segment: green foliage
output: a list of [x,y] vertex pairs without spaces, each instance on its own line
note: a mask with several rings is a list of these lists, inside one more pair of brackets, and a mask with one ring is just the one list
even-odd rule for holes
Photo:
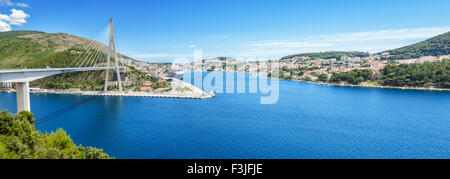
[[372,71],[368,70],[365,70],[357,69],[348,72],[338,73],[334,73],[330,80],[331,83],[346,82],[350,84],[357,85],[358,85],[363,82],[370,80],[372,76]]
[[[98,52],[94,50],[88,52],[82,48],[75,48],[75,47],[67,49],[61,52],[56,51],[57,47],[51,40],[41,40],[46,42],[45,43],[34,40],[30,38],[23,38],[18,36],[23,35],[37,33],[42,33],[40,32],[15,31],[11,32],[0,32],[0,60],[1,64],[0,68],[46,68],[47,66],[52,67],[67,67],[79,56],[89,53],[93,54]],[[101,59],[106,59],[106,54],[100,52]],[[51,37],[59,35],[64,37],[64,34],[49,35],[46,37]]]
[[108,155],[104,153],[102,149],[98,149],[90,147],[88,147],[84,149],[85,155],[85,159],[108,159],[109,157]]
[[7,32],[1,32],[0,35],[0,40],[7,39],[15,38],[19,36],[31,34],[39,34],[44,32],[32,31],[9,31]]
[[[77,47],[68,48],[62,44],[62,46],[58,46],[49,39],[52,37],[60,37],[62,40],[66,34],[46,34],[42,32],[24,31],[14,31],[10,32],[0,32],[0,68],[6,68],[10,69],[19,68],[35,68],[58,67],[67,67],[70,65],[78,65],[71,63],[80,56],[87,56],[88,53],[93,54],[97,54],[97,51],[93,50],[89,51],[83,48]],[[103,87],[104,82],[99,82],[98,80],[104,78],[101,72],[76,72],[72,73],[64,74],[53,76],[30,84],[34,87],[42,87],[50,89],[67,89],[71,88],[92,89],[101,88],[100,83]],[[18,37],[26,34],[44,34],[41,40],[36,40],[29,38]],[[102,63],[106,61],[106,53],[99,53],[98,58],[101,59],[105,59],[104,61],[99,60],[98,63]],[[83,61],[80,58],[75,63]],[[66,49],[62,51],[57,51],[57,50]],[[93,62],[89,62],[90,65]]]
[[[88,72],[75,72],[65,73],[46,78],[37,81],[29,84],[34,87],[39,87],[47,89],[63,89],[78,88],[88,90],[96,89],[100,88],[100,89],[104,87],[104,82],[105,72],[99,71],[92,71]],[[110,71],[110,75],[114,74]]]
[[55,132],[52,132],[46,139],[46,147],[49,148],[54,148],[60,150],[71,149],[77,147],[73,145],[73,143],[72,139],[68,136],[66,132],[61,129],[59,129]]
[[14,120],[14,116],[6,111],[1,111],[0,114],[0,134],[2,134],[9,135],[10,133],[12,124]]
[[55,132],[43,134],[35,129],[34,124],[35,119],[33,117],[33,113],[24,111],[14,116],[6,111],[0,111],[0,159],[107,159],[110,157],[101,150],[89,147],[88,149],[81,146],[76,146],[70,137],[64,130],[60,129]]
[[353,57],[366,57],[370,55],[369,53],[363,52],[345,52],[333,51],[329,51],[331,52],[312,53],[307,53],[291,55],[284,57],[280,60],[292,59],[290,58],[306,56],[309,57],[314,60],[317,59],[330,59],[334,58],[336,59],[340,59],[344,56]]
[[128,71],[129,74],[133,74],[138,77],[138,80],[141,81],[147,81],[147,80],[152,82],[155,83],[159,80],[159,79],[153,76],[150,76],[145,73],[138,70],[131,66],[129,66],[127,67],[131,70]]
[[447,33],[437,36],[421,42],[408,46],[401,48],[388,51],[392,57],[387,58],[385,59],[395,60],[404,59],[419,58],[423,56],[435,56],[446,55],[450,54],[450,32],[447,32]]
[[168,86],[166,83],[157,83],[155,85],[154,83],[151,87],[154,89],[165,88]]
[[87,54],[86,50],[78,48],[71,48],[61,52],[51,53],[50,54],[40,58],[34,58],[34,60],[26,63],[23,65],[27,68],[44,68],[48,67],[57,68],[61,68],[70,66],[75,59],[82,54]]
[[320,74],[318,77],[318,81],[321,82],[327,82],[328,80],[328,76],[325,74]]
[[1,68],[24,68],[28,67],[25,64],[33,63],[36,59],[42,58],[50,54],[51,50],[47,49],[42,45],[27,39],[15,38],[9,39],[0,40],[0,58]]
[[450,88],[450,60],[444,60],[441,62],[426,62],[423,64],[412,64],[392,65],[388,65],[384,68],[383,72],[384,76],[382,78],[382,84],[389,86],[397,86],[401,87],[405,86],[416,87],[421,87],[432,86],[444,88]]
[[[0,142],[0,159],[7,158],[5,157],[6,153],[6,145],[5,144]],[[3,140],[1,135],[0,137],[0,141],[3,141],[4,139]]]

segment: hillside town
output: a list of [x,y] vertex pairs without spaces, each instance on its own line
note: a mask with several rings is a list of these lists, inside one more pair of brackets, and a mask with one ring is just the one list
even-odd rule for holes
[[[371,70],[374,78],[378,78],[382,76],[382,71],[387,64],[420,64],[426,62],[437,62],[445,59],[449,59],[450,55],[434,56],[426,56],[412,59],[390,60],[383,60],[390,57],[390,53],[384,53],[380,54],[372,54],[365,57],[357,57],[343,56],[339,58],[320,59],[314,59],[308,56],[297,56],[280,60],[264,61],[254,61],[246,62],[227,57],[220,57],[193,62],[188,64],[152,63],[128,59],[122,59],[124,64],[137,70],[150,77],[154,77],[161,78],[157,81],[153,82],[149,80],[141,82],[143,84],[133,84],[126,76],[123,83],[128,86],[136,86],[130,91],[149,92],[155,92],[160,93],[170,88],[158,88],[156,84],[166,84],[173,81],[172,79],[176,76],[174,69],[185,71],[190,71],[194,70],[201,71],[230,72],[247,72],[251,73],[262,72],[268,72],[270,77],[275,77],[270,70],[273,69],[271,62],[277,62],[279,73],[278,77],[282,79],[302,81],[318,81],[320,75],[325,75],[329,79],[335,74],[347,72],[358,69],[361,70]],[[1,83],[0,90],[7,92],[15,92],[11,83]],[[68,89],[64,91],[82,91],[78,89]],[[116,85],[114,81],[109,85]],[[41,89],[33,89],[38,92]],[[59,90],[62,92],[65,90]]]
[[306,56],[296,57],[289,59],[284,60],[280,62],[281,73],[280,76],[287,79],[311,81],[316,81],[319,75],[323,74],[327,75],[329,80],[334,73],[340,73],[347,72],[358,69],[363,70],[369,70],[373,72],[374,77],[381,77],[381,70],[385,68],[386,65],[390,63],[397,64],[409,64],[429,62],[434,62],[441,61],[444,59],[448,59],[450,55],[446,55],[435,57],[431,56],[427,56],[419,58],[413,59],[395,60],[397,61],[382,60],[390,56],[387,52],[383,54],[379,55],[376,54],[365,57],[352,57],[344,56],[339,59],[334,58],[330,59],[323,59],[311,60],[311,58]]
[[255,61],[247,62],[225,57],[221,57],[194,62],[183,65],[184,70],[212,71],[221,72],[248,72],[252,73],[259,72],[270,72],[272,62],[277,62],[279,67],[280,72],[279,77],[283,79],[305,81],[317,81],[319,75],[327,75],[329,80],[333,74],[347,72],[358,69],[363,70],[369,70],[373,72],[373,77],[381,77],[382,73],[381,72],[387,64],[421,64],[425,62],[437,62],[445,59],[449,59],[450,55],[434,56],[426,56],[414,59],[392,60],[383,60],[390,57],[389,53],[384,53],[382,54],[372,54],[365,57],[357,57],[343,56],[339,58],[321,59],[314,59],[308,56],[298,56],[281,60],[261,61]]

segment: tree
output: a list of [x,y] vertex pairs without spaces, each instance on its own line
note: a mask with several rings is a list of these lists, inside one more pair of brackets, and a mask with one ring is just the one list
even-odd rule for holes
[[450,88],[449,84],[450,82],[450,60],[444,60],[440,62],[426,62],[422,64],[411,64],[391,65],[387,65],[383,70],[382,84],[389,86],[402,86],[419,87],[434,86],[444,88]]
[[372,77],[372,71],[368,70],[365,70],[358,69],[347,72],[339,73],[334,73],[330,80],[330,82],[335,83],[342,82],[346,82],[354,85],[358,85],[363,82],[370,80]]
[[446,55],[450,54],[450,32],[447,32],[447,33],[437,36],[421,42],[415,44],[400,48],[388,51],[387,52],[391,55],[388,57],[386,57],[383,59],[390,60],[408,59],[415,58],[419,58],[425,56],[433,56]]
[[33,113],[25,111],[21,112],[14,116],[6,111],[0,111],[0,159],[107,159],[110,157],[101,150],[93,148],[85,148],[81,146],[76,146],[71,138],[64,130],[60,129],[50,134],[46,133],[44,134],[36,130],[34,124],[35,120],[33,117]]
[[325,74],[320,74],[318,77],[318,81],[321,82],[327,82],[328,80],[328,76]]

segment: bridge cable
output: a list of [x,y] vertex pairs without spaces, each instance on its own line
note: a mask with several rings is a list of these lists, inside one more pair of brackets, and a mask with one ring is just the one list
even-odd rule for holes
[[[99,58],[101,58],[103,54],[104,48],[106,48],[106,47],[103,42],[105,39],[106,38],[102,38],[99,42],[99,48],[97,49],[98,51],[96,55],[94,57],[92,61],[88,64],[85,65],[88,65],[90,67],[95,66],[99,60]],[[107,35],[103,37],[108,37],[108,32],[104,34]]]
[[105,33],[103,33],[101,37],[101,38],[96,41],[95,40],[95,44],[93,48],[89,50],[85,57],[84,57],[82,62],[79,65],[79,67],[85,66],[84,65],[86,61],[87,59],[89,63],[90,59],[87,58],[91,57],[92,54],[95,54],[96,50],[97,49],[98,49],[99,42],[98,41],[104,38]]
[[96,66],[95,65],[99,59],[100,58],[102,57],[103,53],[104,44],[102,43],[100,43],[100,48],[98,49],[98,53],[94,56],[93,60],[88,64],[87,65],[87,66],[92,67],[94,66],[92,65]]
[[121,61],[123,58],[123,56],[122,56],[118,40],[119,39],[115,36],[114,35],[114,40],[116,44],[118,54],[119,58],[119,63],[120,65],[120,61],[124,67],[125,65],[126,64],[122,61]]
[[89,52],[90,54],[91,49],[95,46],[97,40],[98,39],[102,36],[103,33],[99,34],[99,38],[98,36],[97,39],[94,40],[93,39],[91,44],[86,50],[85,48],[86,52],[84,53],[83,54],[79,60],[76,64],[75,67],[80,67],[83,60],[86,56]]
[[[103,44],[101,42],[97,42],[96,47],[94,50],[93,54],[92,52],[93,55],[91,56],[91,53],[88,57],[88,59],[89,59],[86,63],[84,67],[88,67],[88,65],[92,63],[98,55],[100,52],[100,50]],[[101,40],[100,38],[100,41],[103,40],[104,36],[103,36]],[[92,60],[90,59],[89,58],[92,58]]]
[[[102,43],[99,51],[98,57],[93,58],[95,59],[95,61],[93,60],[91,64],[88,66],[96,66],[99,61],[101,62],[100,59],[103,59],[107,57],[107,51],[106,49],[108,48],[105,44],[104,42],[100,42]],[[110,36],[109,35],[107,32],[106,37]]]
[[[82,52],[76,57],[78,58],[75,58],[69,66],[70,67],[72,67],[72,65],[77,64],[77,63],[79,58],[86,54]],[[80,47],[84,50],[89,50],[95,42],[95,40],[90,40],[91,42],[90,41],[86,49],[82,47]],[[103,34],[105,30],[106,31],[108,27],[107,27],[95,38],[97,39],[101,36],[102,32]],[[74,67],[79,66],[77,65]]]
[[103,48],[101,48],[101,55],[96,60],[93,64],[90,65],[92,66],[96,66],[99,61],[99,59],[107,58],[107,48],[108,48],[107,46],[103,46]]
[[[85,54],[85,52],[81,52],[77,57],[78,58],[75,58],[69,66],[70,67],[76,62],[77,62],[80,57]],[[90,49],[91,47],[94,43],[94,41],[92,40],[88,40],[90,41],[87,47],[87,49]],[[82,47],[82,50],[86,50],[86,49]],[[98,35],[97,39],[99,37]]]
[[76,63],[75,67],[80,67],[83,62],[83,58],[84,60],[87,54],[88,55],[92,49],[96,44],[96,43],[103,35],[107,29],[105,28],[103,32],[100,33],[98,37],[94,40],[93,40],[91,44],[86,50],[87,50],[86,53],[83,54],[82,59],[81,57],[77,63]]
[[94,46],[86,56],[83,61],[80,65],[80,67],[87,67],[87,64],[91,61],[90,57],[91,58],[98,52],[98,48],[100,43],[98,41],[104,38],[104,33],[101,38],[97,41],[96,42]]

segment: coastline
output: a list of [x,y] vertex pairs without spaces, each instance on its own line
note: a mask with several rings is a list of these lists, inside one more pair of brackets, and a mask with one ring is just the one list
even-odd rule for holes
[[[71,95],[94,96],[112,96],[135,97],[162,98],[168,98],[191,99],[209,99],[215,97],[215,93],[207,93],[198,88],[193,85],[177,79],[173,79],[175,84],[178,86],[187,87],[191,89],[191,92],[177,92],[173,91],[166,93],[137,92],[125,92],[121,93],[112,91],[105,93],[101,91],[78,91],[56,90],[33,91],[30,93],[37,94],[52,94]],[[343,87],[373,88],[384,89],[410,90],[423,91],[431,91],[450,92],[450,89],[442,88],[436,88],[414,87],[404,87],[386,86],[370,84],[365,82],[359,85],[354,85],[346,83],[339,83],[341,84],[332,83],[316,82],[300,80],[290,80],[277,78],[273,78],[269,77],[269,78],[274,79],[290,81],[299,82],[303,82],[318,85],[328,86]],[[5,90],[0,90],[0,93],[15,93],[15,91]]]
[[[370,88],[389,89],[408,90],[427,91],[446,91],[450,92],[450,88],[435,88],[415,87],[405,87],[387,86],[378,85],[370,84],[366,83],[368,82],[363,82],[362,84],[358,85],[354,85],[346,83],[339,83],[341,84],[331,83],[318,82],[299,80],[293,80],[295,79],[290,80],[278,78],[271,77],[267,77],[267,78],[274,79],[289,81],[299,82],[303,82],[312,84],[328,86],[345,87],[351,87]],[[234,73],[239,73],[237,72],[236,72]]]
[[346,87],[350,87],[369,88],[390,89],[407,90],[428,91],[446,91],[450,92],[450,89],[440,88],[433,88],[415,87],[399,87],[391,86],[373,85],[368,84],[364,85],[362,84],[358,85],[355,85],[344,83],[339,84],[331,83],[316,82],[297,80],[286,80],[288,81],[292,81],[303,82],[320,85],[329,86]]
[[[29,93],[36,94],[50,94],[71,95],[94,96],[110,96],[133,97],[137,97],[160,98],[168,98],[191,99],[209,99],[215,97],[215,93],[207,93],[196,87],[183,81],[174,78],[172,86],[177,87],[186,87],[192,90],[188,92],[178,92],[174,90],[167,92],[163,93],[143,92],[136,92],[126,91],[121,93],[116,91],[105,92],[101,91],[81,91],[59,90],[48,90],[46,89],[42,90],[32,91]],[[15,91],[7,90],[9,91],[0,90],[0,93],[15,93]]]
[[[450,87],[449,89],[443,88],[433,88],[415,87],[401,87],[389,86],[375,85],[371,84],[367,84],[367,82],[363,82],[363,84],[357,85],[355,85],[344,83],[339,84],[331,83],[316,82],[300,80],[291,80],[276,78],[271,77],[267,77],[267,78],[274,79],[282,80],[300,82],[304,82],[319,85],[329,86],[344,87],[352,87],[369,88],[388,89],[407,90],[427,91],[446,91],[450,92]],[[235,71],[233,72],[223,72],[226,73],[247,73],[252,74],[252,72],[239,72]],[[197,71],[200,72],[208,72],[206,71]],[[259,76],[257,73],[256,74]]]

